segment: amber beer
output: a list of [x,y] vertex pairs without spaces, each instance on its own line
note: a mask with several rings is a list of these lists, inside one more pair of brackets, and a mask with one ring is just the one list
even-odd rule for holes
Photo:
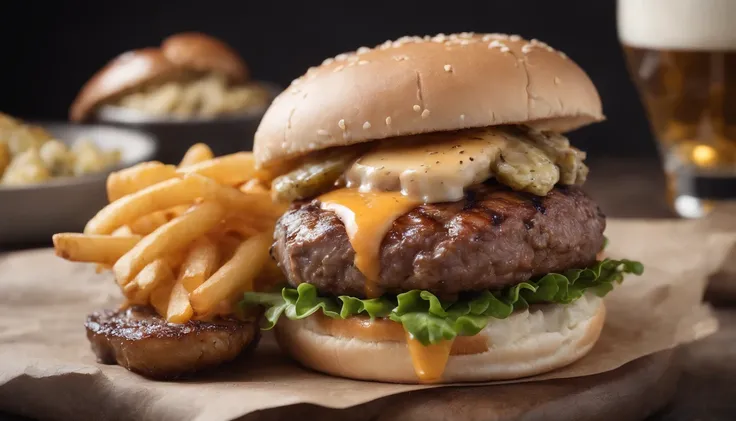
[[701,217],[719,202],[736,200],[736,0],[618,0],[618,30],[631,74],[641,95],[662,155],[668,182],[668,196],[675,211],[683,217]]

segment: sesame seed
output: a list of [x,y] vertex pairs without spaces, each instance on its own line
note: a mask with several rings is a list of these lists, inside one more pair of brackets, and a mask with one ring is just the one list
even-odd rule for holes
[[510,51],[509,47],[504,46],[499,50],[503,53],[506,53]]
[[342,71],[345,66],[343,65],[340,65],[336,66],[333,70],[333,72],[338,72]]
[[432,38],[428,35],[426,35],[421,39],[426,42],[426,41],[430,41],[431,39]]
[[342,53],[335,56],[334,60],[339,61],[345,61],[348,57],[349,56],[345,53]]
[[334,59],[332,58],[329,58],[325,59],[322,63],[322,65],[328,65],[334,62]]
[[425,119],[429,117],[430,113],[430,110],[426,109],[422,111],[421,116],[421,117]]
[[356,55],[350,55],[347,60],[350,62],[357,62],[359,59],[360,58]]
[[393,59],[397,61],[403,61],[408,59],[408,56],[404,55],[401,55],[397,56],[393,56]]
[[389,115],[388,117],[386,117],[385,121],[386,125],[391,125],[392,121],[392,119]]
[[525,54],[529,53],[533,49],[533,45],[531,44],[525,44],[522,48],[521,50],[523,54]]
[[507,46],[498,40],[493,40],[488,46],[489,49],[496,48],[502,48]]
[[286,142],[282,142],[281,145],[281,147],[285,149],[286,148],[288,147],[288,143]]
[[463,121],[465,120],[465,114],[461,114],[460,116],[460,120]]
[[447,72],[451,72],[453,69],[451,65],[450,64],[446,64],[445,66],[444,64],[444,70]]
[[328,136],[329,134],[329,132],[323,129],[319,129],[318,131],[317,129],[317,134],[321,136]]
[[367,47],[363,46],[359,48],[358,48],[356,52],[356,53],[360,55],[360,54],[364,54],[370,51],[371,49]]
[[354,62],[350,62],[345,66],[348,67],[352,67],[356,65],[357,63],[353,61]]
[[308,149],[316,149],[316,143],[310,142],[308,145]]
[[554,52],[554,48],[552,48],[552,47],[548,45],[544,48],[549,52]]
[[360,60],[359,62],[358,60],[358,65],[365,65],[369,63],[368,61],[364,60]]
[[564,59],[568,58],[567,57],[567,56],[564,52],[560,51],[558,51],[558,54]]
[[464,39],[464,41],[463,39],[460,43],[460,45],[463,45],[464,46],[469,44],[470,43],[469,41]]
[[456,40],[458,39],[458,35],[456,34],[450,34],[449,37],[450,40]]
[[531,44],[538,44],[541,42],[538,39],[534,38],[530,40]]
[[363,125],[362,127],[366,130],[371,128],[371,126],[370,122],[366,121]]
[[297,84],[301,83],[301,79],[299,78],[292,80],[291,84],[293,85],[297,85]]
[[561,82],[560,78],[558,77],[554,77],[554,81],[555,85],[559,85]]
[[412,108],[415,112],[419,112],[421,110],[421,106],[417,104],[414,104]]
[[346,130],[346,126],[345,121],[346,120],[342,119],[338,121],[338,125],[341,130]]
[[518,35],[510,35],[509,38],[510,41],[512,41],[516,42],[521,40],[521,37]]

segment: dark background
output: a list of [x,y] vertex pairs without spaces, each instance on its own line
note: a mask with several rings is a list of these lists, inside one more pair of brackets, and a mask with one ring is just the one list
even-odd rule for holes
[[5,2],[1,11],[0,39],[4,40],[0,60],[0,110],[23,118],[66,119],[68,107],[80,87],[95,71],[120,52],[130,49],[156,45],[166,36],[176,32],[195,30],[209,33],[224,40],[240,51],[249,64],[255,78],[273,81],[285,86],[309,66],[318,64],[326,57],[364,45],[371,46],[405,35],[418,35],[467,31],[517,33],[528,38],[538,38],[565,52],[586,70],[600,91],[608,121],[574,132],[571,136],[574,143],[596,157],[618,155],[655,156],[655,149],[641,105],[627,73],[616,31],[614,0],[523,0],[366,2],[362,1],[316,2],[267,0],[197,1],[131,1],[25,1]]

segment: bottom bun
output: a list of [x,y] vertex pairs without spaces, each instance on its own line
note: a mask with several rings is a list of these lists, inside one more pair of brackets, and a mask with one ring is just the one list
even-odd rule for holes
[[[457,352],[453,349],[439,383],[470,382],[514,379],[544,373],[569,364],[579,359],[589,352],[599,337],[605,318],[605,308],[602,299],[592,294],[587,294],[574,302],[566,305],[556,304],[537,305],[523,311],[516,312],[506,319],[491,319],[486,327],[473,338],[473,342],[481,341],[483,350],[470,354],[467,350]],[[421,383],[414,370],[406,341],[396,339],[368,341],[356,338],[330,335],[322,328],[318,317],[312,316],[299,320],[281,319],[276,328],[276,337],[282,349],[305,366],[328,374],[355,379],[402,383]]]

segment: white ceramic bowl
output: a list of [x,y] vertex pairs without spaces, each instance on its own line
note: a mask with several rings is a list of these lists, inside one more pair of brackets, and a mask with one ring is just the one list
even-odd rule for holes
[[107,171],[78,177],[67,177],[59,178],[43,183],[19,186],[0,186],[0,245],[4,246],[45,245],[49,243],[53,234],[59,232],[77,232],[82,230],[86,222],[100,209],[107,204],[106,191],[106,177],[112,171],[127,167],[142,161],[151,160],[155,155],[157,148],[154,138],[144,132],[128,129],[95,125],[77,125],[61,123],[32,122],[47,129],[58,139],[70,145],[82,138],[92,141],[104,150],[117,149],[121,150],[122,160],[120,165]]

